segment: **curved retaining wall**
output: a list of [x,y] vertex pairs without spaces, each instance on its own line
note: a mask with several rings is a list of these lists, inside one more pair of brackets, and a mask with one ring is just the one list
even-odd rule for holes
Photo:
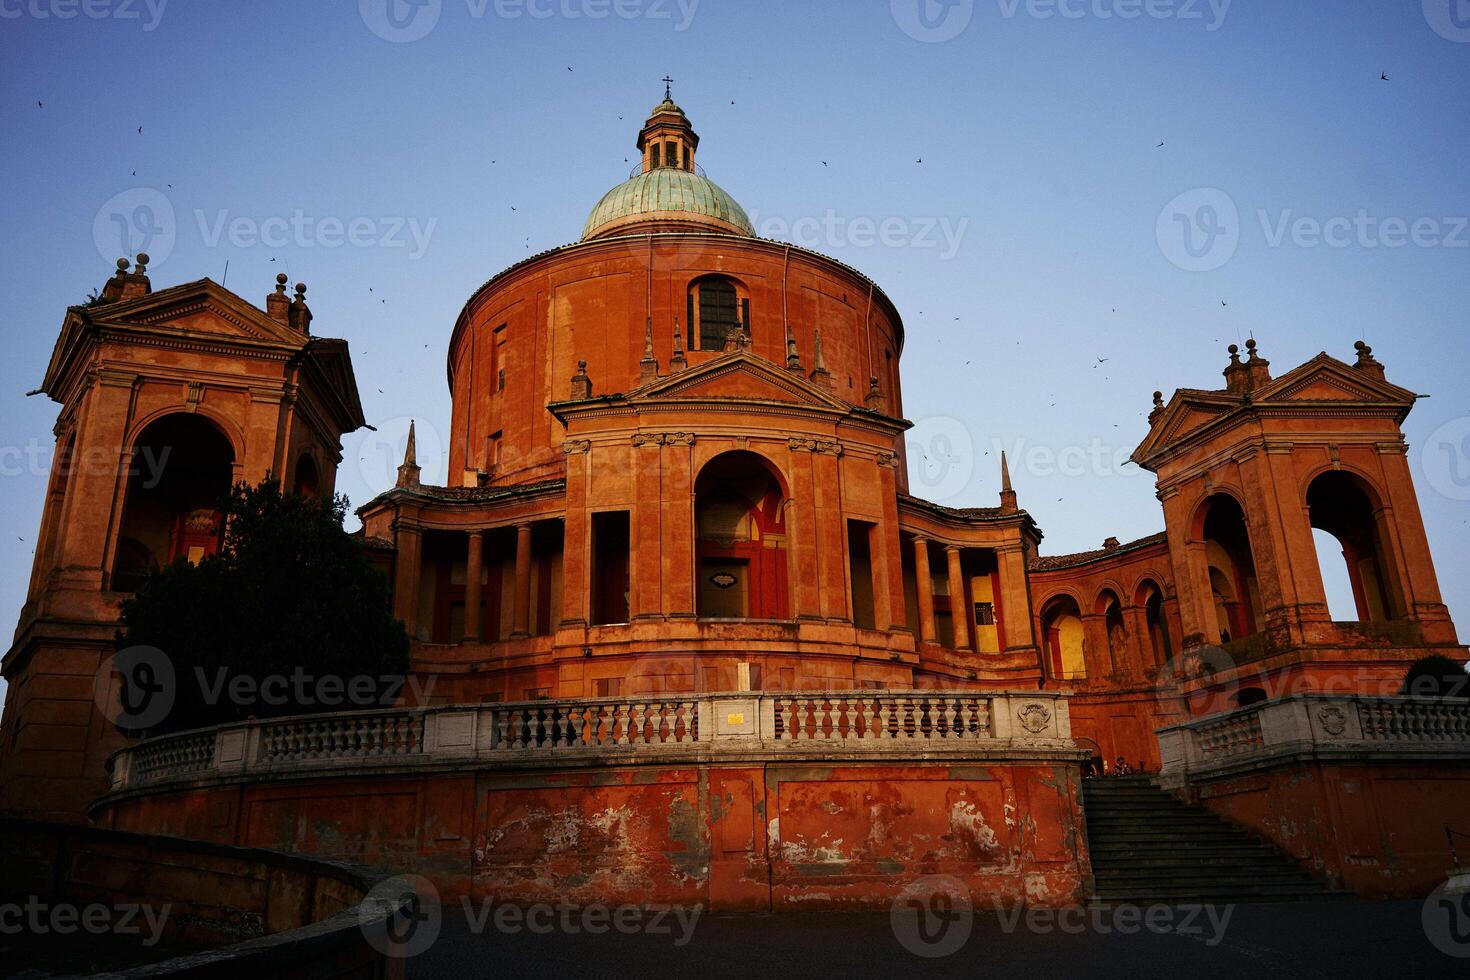
[[[118,909],[146,906],[153,918],[131,915],[127,930],[156,927],[161,948],[189,953],[108,975],[118,977],[308,977],[380,978],[401,976],[403,959],[385,954],[387,926],[412,897],[405,887],[381,874],[338,862],[256,849],[99,828],[0,818],[0,834],[6,842],[6,860],[0,863],[0,901],[42,909],[103,907]],[[49,915],[42,918],[59,934],[78,934],[80,927],[55,928]],[[24,930],[31,919],[17,918]]]
[[696,696],[664,699],[545,702],[326,715],[223,728],[146,741],[114,757],[114,789],[93,810],[116,827],[162,829],[187,836],[330,855],[424,875],[448,898],[623,904],[671,903],[737,909],[882,905],[925,874],[953,874],[977,896],[1034,904],[1071,904],[1086,895],[1090,873],[1080,806],[1080,753],[1071,741],[1065,698],[1051,694],[845,692],[829,694]]

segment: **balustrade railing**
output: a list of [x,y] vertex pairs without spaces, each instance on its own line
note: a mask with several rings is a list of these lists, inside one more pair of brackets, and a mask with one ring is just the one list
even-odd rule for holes
[[974,739],[990,737],[990,698],[983,696],[899,696],[885,697],[840,693],[826,696],[778,695],[774,697],[775,717],[774,738],[787,741],[833,741],[925,739]]
[[903,758],[907,753],[974,758],[1014,751],[1075,753],[1065,695],[1050,692],[840,691],[828,692],[718,694],[581,700],[556,700],[353,712],[263,720],[146,740],[115,753],[111,761],[113,790],[253,772],[291,776],[312,772],[377,771],[452,760],[478,761],[487,766],[573,765],[644,756],[652,760],[707,759],[764,753],[773,758]]
[[1158,732],[1163,777],[1176,780],[1246,764],[1262,764],[1273,758],[1305,753],[1327,758],[1336,753],[1432,758],[1460,754],[1470,757],[1470,700],[1302,693],[1165,728]]

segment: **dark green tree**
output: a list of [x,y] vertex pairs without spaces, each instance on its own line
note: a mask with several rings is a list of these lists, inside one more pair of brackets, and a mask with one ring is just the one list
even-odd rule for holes
[[346,497],[316,498],[287,493],[270,477],[258,486],[236,485],[222,506],[227,525],[220,552],[193,565],[182,558],[152,574],[122,609],[119,649],[153,647],[162,652],[172,681],[167,717],[148,728],[150,735],[242,720],[393,704],[409,664],[409,641],[402,623],[392,617],[388,584],[343,525],[348,505]]
[[1419,659],[1408,669],[1401,694],[1421,696],[1470,698],[1470,676],[1459,662],[1444,656],[1434,655]]

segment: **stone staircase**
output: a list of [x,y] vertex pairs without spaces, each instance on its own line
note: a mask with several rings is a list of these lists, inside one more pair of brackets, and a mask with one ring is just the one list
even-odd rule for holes
[[1204,808],[1185,804],[1155,785],[1148,776],[1086,778],[1082,784],[1088,838],[1096,885],[1095,902],[1112,904],[1276,902],[1332,898],[1342,895],[1298,868],[1290,858],[1250,832],[1229,823]]

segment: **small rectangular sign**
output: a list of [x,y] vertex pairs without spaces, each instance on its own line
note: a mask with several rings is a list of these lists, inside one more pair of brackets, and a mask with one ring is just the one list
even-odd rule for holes
[[727,713],[726,724],[729,725],[745,725],[745,717],[744,713]]

